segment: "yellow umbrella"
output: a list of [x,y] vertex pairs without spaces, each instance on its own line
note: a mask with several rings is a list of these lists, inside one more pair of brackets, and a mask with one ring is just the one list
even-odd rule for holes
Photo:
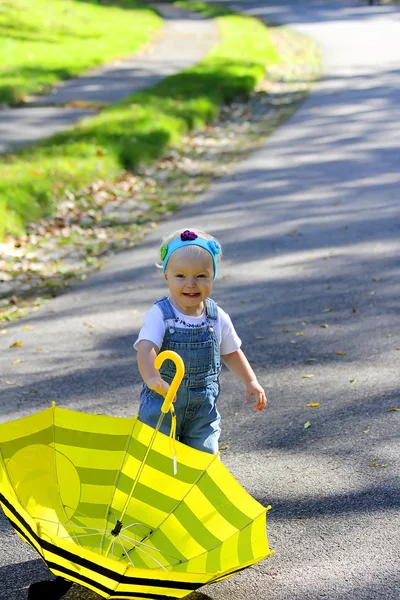
[[174,440],[174,429],[168,437],[157,430],[169,409],[173,415],[173,401],[184,373],[183,361],[175,353],[167,351],[157,355],[157,369],[166,358],[175,361],[177,373],[164,402],[157,428],[153,429],[135,418],[131,419],[81,413],[54,406],[37,414],[0,425],[0,504],[18,535],[35,549],[55,575],[89,588],[106,598],[130,598],[155,599],[167,596],[181,598],[204,585],[225,578],[271,555],[266,534],[266,509],[250,496],[216,456],[196,450]]

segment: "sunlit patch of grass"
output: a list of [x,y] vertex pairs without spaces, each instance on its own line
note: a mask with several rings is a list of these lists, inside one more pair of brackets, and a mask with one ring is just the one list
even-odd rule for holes
[[113,178],[126,169],[134,169],[138,164],[149,162],[163,155],[170,144],[176,143],[190,130],[205,125],[215,116],[222,104],[231,102],[234,98],[252,91],[265,76],[266,69],[280,60],[266,26],[256,19],[235,14],[231,14],[216,18],[222,40],[202,63],[195,67],[165,79],[150,89],[133,95],[92,118],[85,120],[72,130],[68,130],[21,151],[4,156],[0,161],[0,237],[23,232],[26,223],[52,214],[58,199],[64,195],[67,189],[72,193],[98,178]]
[[74,0],[3,0],[0,4],[0,103],[19,103],[28,94],[40,93],[61,80],[75,76],[90,68],[136,52],[161,25],[162,21],[154,10],[136,0],[126,0],[103,2],[96,0],[85,2]]

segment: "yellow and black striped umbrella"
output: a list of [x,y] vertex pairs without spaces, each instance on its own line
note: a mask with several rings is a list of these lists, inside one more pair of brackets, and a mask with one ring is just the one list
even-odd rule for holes
[[167,596],[181,598],[204,585],[227,577],[270,555],[266,533],[266,509],[246,492],[216,456],[201,452],[180,443],[137,420],[81,413],[52,406],[47,410],[25,418],[0,425],[0,504],[16,532],[37,551],[54,574],[89,588],[106,598],[130,598],[155,599]]

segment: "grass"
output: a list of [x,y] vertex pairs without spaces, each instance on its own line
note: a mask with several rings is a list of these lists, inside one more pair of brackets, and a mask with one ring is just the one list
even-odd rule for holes
[[137,51],[161,25],[162,21],[152,10],[135,0],[126,0],[103,2],[95,0],[83,2],[78,0],[1,0],[0,8],[0,103],[11,104],[20,103],[27,95],[42,93],[60,80],[70,78],[79,74],[90,68]]
[[250,93],[265,76],[266,66],[279,63],[279,56],[273,45],[267,28],[258,19],[225,12],[216,19],[221,35],[221,41],[202,63],[179,74],[169,77],[150,89],[133,95],[74,128],[14,154],[5,155],[0,161],[0,238],[23,233],[26,223],[52,214],[58,199],[64,196],[67,189],[72,194],[98,178],[111,179],[127,169],[134,169],[138,164],[151,161],[161,156],[170,144],[177,143],[185,133],[208,123],[217,113],[220,106],[240,95]]

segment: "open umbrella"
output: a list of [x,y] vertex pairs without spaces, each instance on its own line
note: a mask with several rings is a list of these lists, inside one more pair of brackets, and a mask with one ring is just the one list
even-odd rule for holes
[[87,587],[106,598],[132,598],[155,599],[167,596],[181,598],[204,585],[227,577],[271,555],[266,534],[266,509],[248,494],[216,456],[197,450],[175,441],[173,424],[170,437],[158,431],[165,414],[170,410],[173,416],[173,400],[183,376],[183,362],[177,354],[168,351],[158,354],[156,368],[166,359],[174,360],[178,371],[164,402],[156,430],[134,419],[81,413],[54,406],[37,414],[0,425],[0,504],[18,535],[36,550],[56,576]]

